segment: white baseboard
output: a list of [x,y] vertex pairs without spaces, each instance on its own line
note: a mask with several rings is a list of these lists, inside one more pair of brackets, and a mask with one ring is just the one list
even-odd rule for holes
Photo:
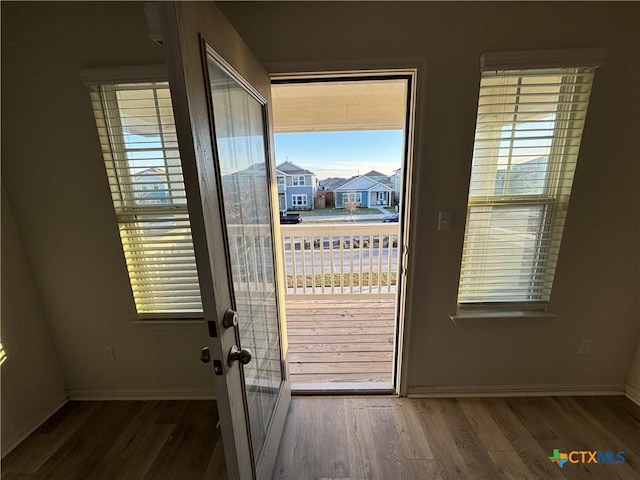
[[33,416],[33,419],[28,424],[24,425],[23,432],[15,438],[2,438],[2,459],[19,445],[23,441],[36,430],[64,405],[69,401],[68,397],[66,393],[63,393],[58,396],[45,407],[41,409],[39,413]]
[[516,397],[539,396],[568,396],[625,395],[625,384],[545,384],[541,385],[502,385],[480,386],[448,386],[408,387],[408,398],[444,398],[467,397]]
[[640,390],[637,389],[627,384],[625,387],[625,396],[639,406],[640,406]]
[[214,389],[142,389],[92,390],[72,389],[67,392],[70,400],[204,400],[216,399]]

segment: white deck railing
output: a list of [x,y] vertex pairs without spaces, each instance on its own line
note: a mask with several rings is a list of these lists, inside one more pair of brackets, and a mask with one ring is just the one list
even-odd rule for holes
[[298,224],[281,226],[285,265],[286,291],[288,295],[303,296],[321,296],[326,299],[331,295],[341,295],[345,294],[382,297],[395,297],[398,275],[398,257],[399,227],[397,223],[349,223],[347,224]]

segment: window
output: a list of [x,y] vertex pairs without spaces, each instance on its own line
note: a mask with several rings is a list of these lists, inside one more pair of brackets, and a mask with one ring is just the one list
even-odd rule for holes
[[361,202],[361,192],[347,192],[343,194],[343,204],[348,203],[354,203],[359,205]]
[[296,195],[292,195],[292,206],[295,207],[303,207],[307,206],[307,196],[303,194],[294,194]]
[[113,202],[137,312],[141,316],[184,318],[201,316],[202,307],[183,178],[169,89],[167,82],[125,83],[102,85],[92,88],[91,97]]
[[294,186],[304,186],[305,184],[305,176],[303,175],[299,175],[301,176],[294,176],[292,180]]
[[555,270],[595,67],[583,67],[508,69],[502,68],[490,69],[485,66],[481,81],[458,300],[459,307],[518,305],[533,308],[543,307],[550,299]]
[[285,178],[282,176],[277,176],[277,184],[280,186],[285,185]]

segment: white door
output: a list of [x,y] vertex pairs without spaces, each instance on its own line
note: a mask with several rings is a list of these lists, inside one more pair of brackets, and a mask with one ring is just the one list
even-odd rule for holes
[[192,228],[211,357],[228,474],[231,479],[271,478],[290,399],[290,392],[280,324],[284,309],[276,266],[282,263],[277,221],[277,191],[272,153],[272,136],[269,122],[270,82],[268,76],[224,17],[211,2],[159,2],[162,22],[162,39],[166,54]]

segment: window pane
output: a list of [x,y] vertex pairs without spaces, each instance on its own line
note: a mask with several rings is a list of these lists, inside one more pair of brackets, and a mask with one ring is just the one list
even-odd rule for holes
[[180,158],[168,85],[164,83],[103,85],[92,97],[106,167],[137,312],[152,315],[198,316],[202,311],[197,273]]
[[551,246],[541,232],[545,223],[546,208],[538,205],[531,206],[493,206],[471,207],[468,216],[460,286],[459,303],[476,302],[534,301],[548,293],[548,279],[545,275],[544,266],[548,250]]
[[458,304],[491,303],[533,303],[549,301],[568,201],[572,184],[593,76],[593,68],[558,68],[542,70],[524,70],[483,72],[481,80],[465,236],[458,300]]

